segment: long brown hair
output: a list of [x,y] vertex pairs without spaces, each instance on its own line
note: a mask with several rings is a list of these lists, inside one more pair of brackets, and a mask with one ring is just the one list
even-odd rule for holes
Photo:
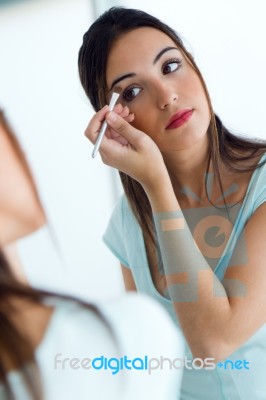
[[[170,37],[175,43],[197,74],[203,86],[210,109],[211,118],[208,130],[209,148],[209,160],[206,172],[206,177],[211,162],[222,194],[223,190],[221,178],[219,171],[219,160],[231,170],[244,172],[251,171],[260,166],[254,163],[247,166],[240,162],[247,160],[254,160],[259,155],[266,151],[266,142],[239,137],[230,132],[222,123],[218,116],[214,113],[208,91],[203,78],[192,56],[184,47],[181,37],[170,27],[158,19],[140,10],[117,7],[113,7],[100,16],[90,27],[83,37],[83,42],[78,54],[78,66],[81,83],[93,107],[97,111],[107,103],[107,92],[106,71],[108,56],[113,45],[120,36],[139,27],[151,27],[161,31]],[[150,265],[157,261],[156,252],[154,229],[151,207],[146,194],[141,185],[129,176],[120,171],[120,176],[127,200],[142,230],[149,261],[153,260]],[[207,193],[207,184],[205,180],[205,188]]]
[[29,338],[18,329],[11,318],[12,313],[20,312],[14,306],[12,302],[14,298],[27,301],[33,304],[42,304],[45,299],[50,298],[48,299],[72,301],[96,314],[103,324],[108,330],[118,350],[119,350],[119,344],[113,329],[96,305],[91,304],[71,296],[54,293],[42,290],[37,290],[17,281],[13,274],[3,253],[0,248],[0,381],[4,386],[6,393],[8,399],[13,400],[15,399],[12,388],[8,380],[8,374],[9,370],[8,366],[11,362],[15,369],[20,372],[26,387],[34,400],[42,400],[42,394],[41,380],[34,355],[34,348]]
[[12,321],[11,316],[15,310],[10,301],[14,296],[30,300],[34,302],[41,302],[41,293],[36,292],[23,284],[16,281],[1,250],[0,251],[0,380],[4,385],[8,399],[14,399],[14,395],[7,377],[8,375],[8,362],[12,364],[15,368],[15,369],[20,371],[25,382],[26,386],[34,399],[41,399],[40,391],[36,386],[35,382],[32,378],[29,368],[26,367],[31,363],[31,370],[36,372],[36,363],[34,357],[34,350],[32,347],[31,343],[16,327]]

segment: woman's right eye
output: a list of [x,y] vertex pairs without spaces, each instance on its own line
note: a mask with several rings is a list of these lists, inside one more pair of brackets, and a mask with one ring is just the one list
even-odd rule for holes
[[136,87],[128,87],[123,93],[123,100],[127,101],[125,102],[129,102],[133,100],[134,100],[135,97],[140,93],[141,89],[142,88]]

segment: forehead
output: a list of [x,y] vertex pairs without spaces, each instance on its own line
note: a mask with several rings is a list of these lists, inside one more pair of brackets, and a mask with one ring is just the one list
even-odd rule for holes
[[146,59],[154,58],[164,47],[171,46],[177,47],[176,43],[167,35],[163,32],[157,29],[148,27],[141,27],[130,31],[120,36],[114,43],[110,51],[107,62],[107,78],[118,72],[117,69],[123,71],[123,69],[136,66],[142,59],[142,63]]

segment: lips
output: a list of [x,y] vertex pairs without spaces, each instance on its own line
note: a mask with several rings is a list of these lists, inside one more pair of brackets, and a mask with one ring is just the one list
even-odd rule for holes
[[183,109],[179,111],[171,117],[166,127],[166,129],[173,129],[177,128],[182,125],[189,120],[193,113],[193,109]]

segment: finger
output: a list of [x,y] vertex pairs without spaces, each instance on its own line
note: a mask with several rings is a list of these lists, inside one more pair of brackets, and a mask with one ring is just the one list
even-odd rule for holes
[[113,110],[119,115],[123,117],[125,117],[129,115],[129,109],[126,105],[124,108],[121,104],[122,103],[117,103],[119,104],[116,104]]
[[[106,131],[105,136],[108,138],[114,138],[121,137],[121,135],[113,130],[109,129],[111,128],[109,126],[108,129]],[[135,114],[129,114],[128,116],[124,117],[123,118],[129,123],[133,122],[135,116],[133,115]],[[124,139],[123,141],[122,139],[123,144],[125,143]],[[128,143],[127,139],[126,142],[127,143]]]
[[120,114],[123,110],[124,108],[121,103],[117,103],[114,107],[114,109],[113,109],[116,113]]
[[115,131],[125,138],[126,139],[133,145],[137,147],[139,146],[139,140],[141,140],[145,135],[144,133],[138,130],[131,125],[123,118],[115,113],[116,112],[110,111],[112,112],[107,113],[106,120],[107,124]]
[[128,140],[124,138],[121,136],[117,137],[119,138],[113,139],[115,140],[119,143],[124,146],[129,144]]
[[114,139],[112,138],[107,138],[105,135],[102,140],[99,152],[102,158],[106,157],[110,158],[116,158],[117,155],[121,154],[121,150],[124,146],[128,144],[127,140],[120,136],[119,137]]
[[111,129],[110,130],[110,139],[112,139],[123,145],[125,145],[129,144],[128,140],[123,137],[116,132]]
[[127,106],[126,106],[122,109],[121,113],[118,114],[123,117],[123,118],[129,115],[129,110]]
[[128,116],[124,118],[126,121],[130,123],[133,122],[133,121],[135,117],[135,115],[133,114],[129,114]]
[[105,119],[106,115],[109,110],[109,106],[107,105],[105,106],[93,116],[88,125],[84,133],[85,136],[93,143],[95,142],[103,122]]

